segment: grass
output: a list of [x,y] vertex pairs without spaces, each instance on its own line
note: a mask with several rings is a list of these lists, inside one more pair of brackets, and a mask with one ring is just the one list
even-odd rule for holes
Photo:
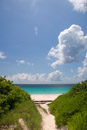
[[24,91],[19,87],[18,86],[14,86],[12,81],[8,80],[4,77],[0,77],[0,130],[5,128],[6,130],[8,127],[12,127],[17,126],[13,129],[17,130],[21,130],[21,127],[18,120],[21,118],[23,119],[26,125],[29,129],[30,130],[40,130],[41,128],[41,116],[36,107],[34,103],[31,99],[29,94]]
[[50,112],[55,116],[56,124],[58,126],[62,126],[67,125],[68,129],[71,130],[87,130],[87,80],[79,84],[77,84],[74,86],[73,87],[69,92],[60,96],[50,104],[49,105]]
[[16,104],[16,107],[12,110],[8,112],[8,113],[4,115],[0,121],[0,126],[3,127],[1,126],[6,126],[10,127],[8,126],[13,125],[15,126],[16,124],[16,128],[13,129],[17,130],[21,130],[21,127],[18,121],[20,119],[18,118],[23,118],[23,119],[25,123],[29,129],[30,130],[40,130],[41,128],[41,116],[38,111],[34,103],[30,100],[28,101],[26,101],[22,103],[18,104]]

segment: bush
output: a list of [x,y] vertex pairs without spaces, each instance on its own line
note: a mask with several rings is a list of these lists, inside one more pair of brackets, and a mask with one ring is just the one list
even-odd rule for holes
[[[84,118],[84,114],[83,114],[84,112],[86,116],[87,115],[87,80],[79,84],[77,84],[71,88],[71,90],[67,93],[63,95],[62,95],[59,97],[49,105],[50,112],[53,114],[54,114],[56,122],[56,123],[58,126],[67,125],[69,129],[70,130],[82,130],[80,129],[82,128],[86,128],[84,127],[87,126],[87,117],[85,116]],[[79,118],[81,119],[86,118],[83,120],[85,121],[80,122]],[[78,124],[76,124],[77,122],[75,121],[77,118],[78,122]],[[83,127],[80,128],[81,125],[81,123]],[[76,126],[76,128],[73,127]]]
[[10,110],[14,108],[16,103],[18,102],[22,102],[24,100],[30,100],[30,95],[23,91],[20,87],[14,86],[10,80],[6,80],[5,77],[0,77],[0,117],[5,113]]
[[72,116],[71,120],[67,123],[68,129],[71,130],[87,130],[87,111],[85,111],[77,113],[73,116]]
[[0,130],[4,125],[9,127],[9,125],[15,125],[16,123],[16,127],[15,130],[21,130],[20,124],[18,122],[19,118],[23,118],[24,121],[27,126],[30,130],[37,130],[35,129],[40,130],[41,128],[41,116],[32,100],[30,99],[30,95],[22,90],[20,87],[16,86],[14,86],[12,82],[10,80],[6,80],[6,78],[4,77],[0,77]]

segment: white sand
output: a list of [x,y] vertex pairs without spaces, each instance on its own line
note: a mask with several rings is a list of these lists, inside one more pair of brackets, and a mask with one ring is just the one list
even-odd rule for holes
[[54,100],[59,96],[62,94],[31,94],[32,101],[33,100],[39,100],[37,101],[44,100]]
[[19,123],[21,126],[22,130],[29,130],[26,125],[23,119],[21,118],[19,119]]
[[[48,105],[46,104],[39,104],[43,109],[44,107],[47,112],[46,114],[42,109],[38,107],[38,104],[37,107],[39,111],[42,116],[42,130],[57,130],[55,123],[54,116],[51,114],[50,114]],[[54,100],[59,96],[62,94],[32,94],[31,97],[34,101],[48,100]]]

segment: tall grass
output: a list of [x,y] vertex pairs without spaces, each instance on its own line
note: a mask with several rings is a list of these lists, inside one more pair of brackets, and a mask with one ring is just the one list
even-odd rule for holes
[[16,124],[16,128],[13,129],[18,130],[22,129],[21,128],[21,127],[18,121],[20,118],[24,118],[23,119],[25,123],[29,129],[30,130],[40,130],[41,128],[41,116],[38,111],[34,103],[30,100],[28,101],[26,101],[19,104],[20,103],[17,103],[15,108],[10,111],[6,114],[5,113],[0,121],[0,125],[2,128],[3,124],[5,127],[7,124],[8,128],[10,125],[14,125],[15,126]]
[[4,128],[9,127],[12,125],[14,125],[11,127],[17,126],[13,129],[17,130],[21,130],[21,127],[18,120],[20,119],[18,118],[23,118],[23,119],[25,123],[29,129],[30,130],[40,130],[41,128],[41,116],[38,111],[34,103],[31,99],[29,94],[23,91],[20,87],[16,86],[14,86],[12,82],[10,80],[6,80],[6,78],[4,77],[0,77],[0,129],[6,127]]

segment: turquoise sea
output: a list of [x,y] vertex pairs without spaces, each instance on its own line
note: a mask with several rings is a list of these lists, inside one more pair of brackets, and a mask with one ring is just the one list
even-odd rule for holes
[[19,86],[25,91],[31,94],[56,94],[65,93],[69,91],[72,87],[74,84],[17,84],[15,85]]

